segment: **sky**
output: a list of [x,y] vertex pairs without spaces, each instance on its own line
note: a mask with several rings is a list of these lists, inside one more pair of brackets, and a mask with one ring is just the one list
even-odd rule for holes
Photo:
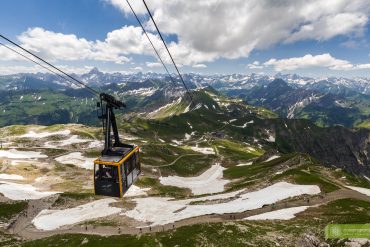
[[[201,0],[146,0],[149,7],[181,72],[209,74],[221,73],[226,74],[239,73],[243,74],[258,73],[270,74],[283,73],[295,73],[312,77],[335,76],[353,77],[358,76],[369,76],[370,68],[370,33],[369,28],[370,0],[333,0],[329,1],[315,0]],[[104,72],[134,73],[139,72],[165,72],[143,32],[124,0],[1,0],[0,33],[63,69],[68,72],[85,73],[95,67]],[[0,46],[0,74],[10,74],[22,72],[45,72],[44,70],[5,48]],[[129,0],[152,40],[171,72],[176,72],[170,64],[169,57],[151,21],[141,0]],[[9,45],[4,40],[0,40],[1,43]]]

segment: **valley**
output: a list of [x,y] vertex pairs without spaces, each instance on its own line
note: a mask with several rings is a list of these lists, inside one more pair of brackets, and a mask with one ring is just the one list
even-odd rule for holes
[[369,130],[363,128],[355,130],[337,126],[323,128],[303,119],[283,119],[272,111],[260,106],[247,105],[242,99],[228,97],[211,88],[205,88],[192,91],[196,104],[192,107],[186,99],[174,96],[168,100],[152,101],[149,115],[142,112],[118,115],[119,128],[123,141],[140,145],[142,174],[121,200],[94,195],[93,174],[93,160],[98,156],[102,146],[103,135],[100,126],[77,124],[37,125],[14,125],[1,128],[0,135],[2,146],[0,153],[0,210],[2,243],[6,246],[52,246],[56,241],[61,246],[81,245],[92,246],[102,245],[113,246],[122,241],[134,246],[144,244],[148,246],[167,245],[229,245],[290,246],[317,243],[327,243],[340,246],[349,240],[333,241],[324,239],[324,226],[334,220],[339,223],[364,222],[370,219],[366,212],[370,207],[369,161],[366,154],[369,149]]

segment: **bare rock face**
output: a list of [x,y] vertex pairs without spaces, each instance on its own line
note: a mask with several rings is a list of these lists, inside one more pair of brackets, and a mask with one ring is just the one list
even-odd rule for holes
[[357,247],[370,246],[367,244],[370,244],[370,240],[366,239],[349,239],[349,241],[346,241],[344,246],[347,247]]
[[324,242],[323,243],[317,238],[313,235],[308,234],[304,234],[296,243],[295,246],[304,247],[329,247],[330,245]]

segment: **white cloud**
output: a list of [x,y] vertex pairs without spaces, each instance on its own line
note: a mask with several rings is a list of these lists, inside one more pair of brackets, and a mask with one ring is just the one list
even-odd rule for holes
[[[21,61],[25,60],[24,58],[14,52],[3,46],[0,46],[0,60],[5,61]],[[9,47],[21,53],[21,54],[25,54],[24,53],[20,51],[13,46],[9,45],[6,45]]]
[[369,69],[370,67],[370,63],[366,64],[359,64],[354,67],[357,69]]
[[[152,55],[153,51],[148,41],[144,35],[140,27],[129,26],[125,26],[121,28],[108,33],[106,39],[103,41],[98,40],[94,41],[90,41],[83,38],[79,38],[73,34],[65,34],[52,32],[39,27],[30,28],[17,37],[22,46],[36,53],[40,56],[50,61],[66,61],[85,60],[108,61],[114,62],[120,64],[125,63],[130,61],[129,55],[134,54],[139,54]],[[0,60],[6,61],[13,60],[23,60],[20,56],[9,51],[4,47],[0,49]],[[149,33],[152,42],[158,47],[162,44],[158,37]]]
[[141,66],[137,66],[137,67],[132,68],[132,70],[137,71],[143,71],[143,68]]
[[247,65],[247,68],[252,69],[261,69],[265,67],[258,62],[260,61],[254,61],[254,62]]
[[282,71],[302,69],[309,68],[318,67],[327,68],[333,70],[349,70],[366,69],[370,68],[370,64],[353,64],[346,60],[338,59],[333,57],[328,53],[323,54],[314,56],[310,54],[308,54],[302,57],[296,57],[284,59],[275,59],[273,58],[262,64],[265,66],[273,66],[275,71]]
[[155,62],[146,62],[146,66],[150,68],[155,68],[160,67],[163,65],[161,63]]
[[[0,64],[0,74],[3,75],[8,75],[20,73],[36,73],[40,72],[47,73],[51,73],[51,72],[37,65],[33,65],[29,66],[22,65],[16,66],[12,65],[12,66]],[[85,66],[77,67],[71,66],[57,65],[57,67],[68,73],[72,73],[81,74],[89,72],[93,67],[91,66]]]
[[[259,49],[264,49],[279,43],[311,39],[318,40],[327,40],[338,35],[357,36],[361,35],[368,20],[368,15],[370,11],[370,2],[366,0],[334,0],[330,1],[314,0],[284,0],[280,1],[264,0],[235,0],[225,1],[215,0],[193,1],[175,1],[153,0],[148,4],[158,25],[164,34],[176,34],[179,40],[177,44],[171,44],[175,59],[184,64],[195,64],[207,61],[213,61],[221,57],[232,59],[234,58],[247,57],[252,50]],[[129,16],[131,12],[125,1],[117,0],[106,0]],[[146,14],[142,1],[130,1],[138,14]],[[149,20],[145,25],[150,30],[154,30],[152,24]]]
[[287,43],[293,42],[299,40],[311,39],[320,40],[327,40],[335,36],[356,33],[360,36],[362,32],[363,34],[363,29],[368,21],[368,17],[363,13],[341,13],[333,15],[327,16],[321,18],[315,22],[307,24],[301,26],[298,31],[294,33],[288,38],[286,40]]
[[195,64],[191,67],[196,68],[207,68],[207,65],[205,64]]
[[[203,67],[204,63],[214,61],[220,58],[234,59],[244,57],[248,57],[251,51],[265,49],[280,43],[290,43],[302,40],[312,39],[322,41],[340,35],[345,35],[354,40],[363,34],[370,10],[370,2],[366,0],[334,0],[330,1],[314,0],[283,0],[279,1],[267,0],[232,0],[228,1],[214,0],[192,1],[183,0],[175,1],[151,0],[148,4],[163,34],[175,34],[178,41],[169,42],[168,46],[178,66],[188,65],[196,68]],[[119,29],[109,32],[104,40],[90,40],[71,34],[56,33],[39,27],[31,28],[18,36],[21,45],[35,52],[39,55],[51,61],[84,61],[88,60],[113,62],[119,64],[128,63],[132,61],[131,55],[149,55],[155,57],[155,53],[139,26],[125,26]],[[348,61],[325,57],[315,57],[309,60],[317,59],[316,63],[323,63],[322,59],[331,65],[323,65],[332,69],[351,69]],[[169,64],[170,60],[158,36],[149,32],[150,37],[165,63]],[[132,18],[131,12],[124,0],[104,0],[119,9]],[[15,60],[22,60],[18,56],[0,48],[0,60],[4,61]],[[131,3],[139,15],[147,14],[142,1],[131,1]],[[264,65],[251,63],[246,66],[251,69],[260,69]],[[154,30],[152,24],[145,15],[147,22],[143,23],[149,31]],[[156,63],[146,63],[147,67],[156,67]],[[283,68],[278,65],[273,65],[278,69]],[[295,63],[290,60],[289,64]]]
[[42,28],[37,27],[35,28],[30,28],[17,37],[23,47],[49,60],[70,60],[85,59],[90,58],[94,43],[83,38],[79,38],[73,34],[68,34],[57,33],[50,31],[45,30]]

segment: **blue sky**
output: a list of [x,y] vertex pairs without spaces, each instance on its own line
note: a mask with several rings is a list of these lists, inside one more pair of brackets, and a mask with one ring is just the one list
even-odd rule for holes
[[[210,74],[215,73],[259,73],[274,74],[278,72],[287,73],[295,73],[312,76],[368,76],[370,71],[369,24],[370,3],[365,0],[301,1],[286,0],[276,4],[266,0],[236,1],[207,0],[201,1],[177,1],[147,0],[176,60],[181,67],[181,71]],[[73,72],[82,73],[94,67],[107,72],[119,71],[129,73],[141,71],[149,71],[164,72],[136,21],[127,7],[125,0],[48,0],[1,0],[0,7],[3,13],[0,17],[1,33],[67,70]],[[30,72],[43,71],[2,49],[0,51],[0,73]],[[166,62],[170,62],[146,14],[141,1],[131,0],[146,28],[152,35],[153,41]]]

